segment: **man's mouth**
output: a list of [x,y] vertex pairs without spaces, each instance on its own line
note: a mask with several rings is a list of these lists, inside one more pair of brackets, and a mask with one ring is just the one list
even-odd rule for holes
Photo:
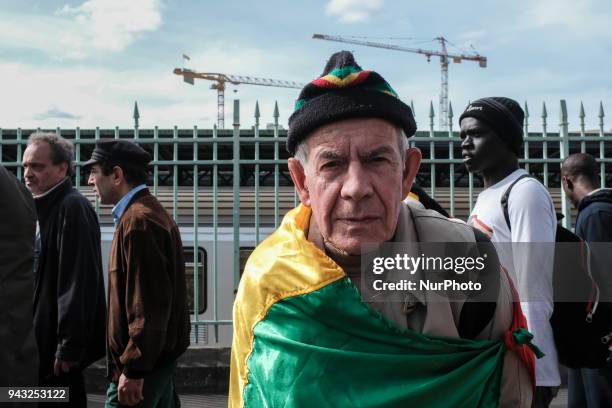
[[380,217],[370,216],[359,216],[357,217],[347,217],[339,218],[339,221],[342,222],[349,224],[359,224],[368,223],[376,221]]

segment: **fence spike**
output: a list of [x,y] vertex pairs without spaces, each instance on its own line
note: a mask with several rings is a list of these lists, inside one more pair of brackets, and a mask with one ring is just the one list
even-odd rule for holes
[[140,116],[138,108],[137,101],[135,101],[133,115],[134,123],[134,127],[137,128],[139,127],[139,120]]
[[411,110],[414,118],[415,115],[415,112],[413,100],[411,100],[410,103]]
[[254,117],[255,115],[255,124],[258,125],[259,125],[260,113],[258,102],[259,101],[256,101],[255,110]]
[[583,104],[582,100],[580,103],[579,116],[583,123],[585,117],[585,113],[583,105]]
[[275,126],[276,125],[278,124],[278,120],[280,115],[279,113],[278,104],[276,100],[275,103],[274,110],[273,114]]
[[529,116],[529,111],[527,101],[525,101],[524,104],[524,108],[525,118],[528,118]]
[[600,104],[598,117],[603,120],[604,116],[605,116],[603,106],[602,101],[600,101]]
[[432,120],[435,116],[434,107],[433,108],[433,103],[431,100],[430,102],[429,116]]
[[449,100],[448,113],[449,122],[452,122],[453,114],[452,104]]
[[560,120],[561,120],[560,124],[567,124],[568,115],[567,114],[567,108],[566,101],[563,99],[561,99],[560,102]]

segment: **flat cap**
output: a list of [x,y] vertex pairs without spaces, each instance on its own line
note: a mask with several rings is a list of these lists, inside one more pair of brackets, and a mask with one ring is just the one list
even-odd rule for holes
[[143,148],[136,144],[125,140],[113,139],[102,139],[97,141],[90,160],[84,163],[82,167],[84,169],[94,164],[102,162],[111,163],[117,165],[126,165],[139,168],[146,168],[148,164],[151,160],[151,156]]

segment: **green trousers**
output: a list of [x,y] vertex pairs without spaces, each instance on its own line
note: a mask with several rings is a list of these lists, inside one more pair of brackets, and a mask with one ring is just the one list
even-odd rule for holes
[[[180,408],[180,401],[175,391],[174,382],[174,373],[177,365],[176,361],[167,366],[157,369],[144,377],[143,390],[144,401],[132,407],[141,408]],[[118,398],[118,385],[111,382],[108,388],[106,398],[105,408],[121,408],[126,406],[120,404]]]

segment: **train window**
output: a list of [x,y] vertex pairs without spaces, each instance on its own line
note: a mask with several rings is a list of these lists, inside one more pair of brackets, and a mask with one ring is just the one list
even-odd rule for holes
[[195,272],[197,269],[198,283],[198,309],[200,315],[205,312],[207,308],[207,288],[208,284],[207,279],[207,254],[204,248],[200,247],[198,249],[198,259],[197,268],[194,268],[194,247],[184,247],[185,264],[185,268],[187,287],[187,296],[188,306],[190,313],[193,313],[194,307],[194,280]]
[[256,247],[249,246],[251,247],[240,247],[240,277],[242,277],[246,263],[249,257],[255,248]]

